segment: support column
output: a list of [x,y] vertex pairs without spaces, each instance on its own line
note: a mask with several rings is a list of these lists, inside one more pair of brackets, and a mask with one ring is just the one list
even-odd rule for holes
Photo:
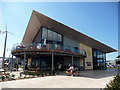
[[73,55],[72,57],[72,66],[73,64]]
[[13,62],[13,55],[12,53],[12,58],[10,64],[10,72],[12,72]]
[[52,72],[54,69],[54,53],[52,51]]
[[25,63],[26,57],[26,53],[24,51],[24,56],[23,67],[23,71],[25,74]]
[[85,70],[85,58],[83,58],[83,70]]
[[81,70],[81,57],[80,59],[80,72]]

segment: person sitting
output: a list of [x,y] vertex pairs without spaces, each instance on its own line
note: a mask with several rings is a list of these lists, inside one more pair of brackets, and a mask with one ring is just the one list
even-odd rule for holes
[[72,77],[73,75],[74,68],[71,63],[69,70],[70,68],[71,74]]

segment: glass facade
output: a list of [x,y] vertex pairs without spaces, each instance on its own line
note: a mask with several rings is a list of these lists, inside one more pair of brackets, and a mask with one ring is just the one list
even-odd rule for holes
[[46,43],[53,44],[58,44],[62,45],[62,35],[55,32],[51,30],[44,27],[42,27],[42,36],[41,43],[44,43],[45,38],[46,39]]
[[[63,45],[63,36],[60,34],[51,30],[44,27],[42,27],[41,30],[41,43],[44,47],[44,42],[46,47],[48,45],[50,48],[55,49],[55,48],[58,49],[64,49],[62,50],[72,52],[79,53],[85,52],[81,50],[81,52],[78,47],[71,46],[67,45]],[[74,42],[66,41],[72,43]]]
[[32,59],[31,63],[30,68],[34,68],[42,70],[51,70],[52,65],[51,67],[52,63],[52,61],[50,57],[51,56],[45,57],[41,57],[43,56],[36,58],[32,58]]
[[[30,67],[29,65],[30,68],[34,68],[42,70],[52,70],[52,61],[51,56],[40,56],[42,57],[32,58],[32,59],[30,63]],[[54,70],[58,70],[59,68],[59,64],[61,64],[62,68],[64,66],[63,63],[63,57],[57,56],[55,56],[54,59]]]
[[94,70],[101,69],[106,69],[106,54],[98,50],[94,49],[92,50],[93,54],[93,68]]

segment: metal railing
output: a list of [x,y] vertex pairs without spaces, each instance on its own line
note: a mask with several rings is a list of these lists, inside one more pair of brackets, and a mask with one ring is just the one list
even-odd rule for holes
[[74,48],[74,47],[67,46],[63,45],[55,44],[48,44],[44,45],[40,43],[17,43],[16,45],[15,43],[12,49],[12,51],[15,50],[30,50],[34,49],[43,50],[55,50],[67,52],[78,53],[84,55],[86,55],[86,52],[83,50]]

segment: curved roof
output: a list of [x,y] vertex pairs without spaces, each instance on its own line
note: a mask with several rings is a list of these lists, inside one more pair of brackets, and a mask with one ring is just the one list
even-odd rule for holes
[[64,36],[68,37],[72,39],[88,46],[101,51],[105,53],[113,52],[118,51],[114,49],[94,39],[90,37],[75,30],[65,25],[50,18],[44,15],[33,10],[32,14],[30,18],[29,22],[24,35],[22,42],[32,43],[39,30],[41,27],[42,26],[43,26],[50,29],[63,35]]

